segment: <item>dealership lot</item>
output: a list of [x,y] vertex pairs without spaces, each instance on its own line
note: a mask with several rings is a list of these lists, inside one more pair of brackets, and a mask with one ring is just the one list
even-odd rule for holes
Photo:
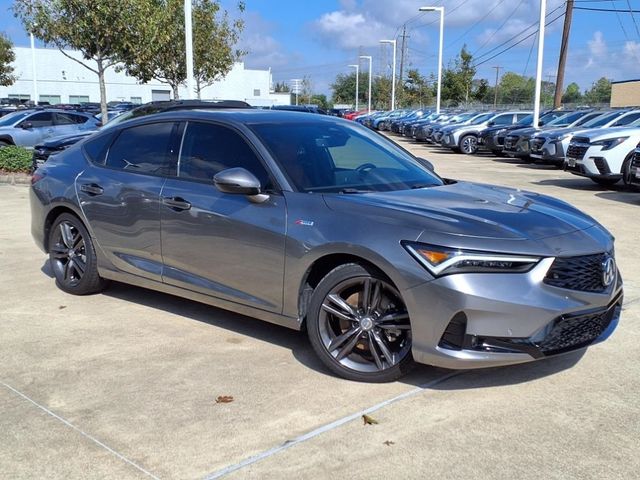
[[[465,156],[400,140],[417,155],[430,159],[443,176],[518,187],[557,196],[592,214],[617,237],[617,259],[626,282],[625,307],[620,326],[611,339],[586,351],[523,366],[459,373],[420,367],[400,382],[383,385],[356,384],[331,376],[316,359],[303,334],[188,301],[124,285],[115,285],[103,295],[71,297],[56,289],[42,253],[34,246],[29,234],[28,190],[24,187],[0,186],[4,206],[0,220],[0,430],[0,468],[6,478],[317,478],[377,478],[386,476],[458,478],[471,475],[489,478],[633,478],[640,466],[636,448],[640,441],[640,259],[637,254],[637,210],[640,205],[640,192],[603,189],[588,181],[548,167],[521,165],[511,160],[484,156]],[[360,415],[365,411],[379,423],[365,426]],[[230,403],[215,403],[218,396],[233,396]]]

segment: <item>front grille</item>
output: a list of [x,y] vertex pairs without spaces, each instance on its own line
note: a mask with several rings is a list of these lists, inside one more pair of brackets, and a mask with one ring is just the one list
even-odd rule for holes
[[544,138],[537,138],[530,140],[530,150],[533,152],[539,152],[541,151],[546,139]]
[[497,136],[499,137],[495,137],[496,143],[501,146],[504,146],[505,138],[503,137]]
[[544,280],[544,283],[557,287],[566,289],[590,292],[603,292],[606,288],[603,282],[603,264],[607,255],[605,252],[600,254],[572,257],[559,257],[555,259]]
[[615,315],[618,305],[614,305],[604,312],[600,312],[591,314],[572,317],[562,317],[556,320],[553,326],[542,341],[534,343],[544,355],[549,355],[556,354],[575,349],[588,345],[598,338],[608,327]]
[[569,146],[567,152],[567,157],[572,158],[579,159],[583,159],[588,149],[588,145],[578,145],[572,141]]

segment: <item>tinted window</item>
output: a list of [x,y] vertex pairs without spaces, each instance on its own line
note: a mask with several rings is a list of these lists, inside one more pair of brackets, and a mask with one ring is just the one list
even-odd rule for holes
[[81,124],[86,122],[88,118],[80,115],[71,114],[67,113],[56,113],[56,125],[66,125]]
[[26,122],[30,122],[33,126],[35,128],[51,126],[53,122],[53,114],[50,112],[39,112],[25,119]]
[[83,146],[85,153],[93,163],[104,164],[106,155],[109,147],[113,139],[113,134],[104,134],[102,135],[98,135],[86,141]]
[[638,113],[631,113],[621,118],[612,125],[614,126],[622,126],[627,125],[640,118],[640,112],[636,112]]
[[171,175],[175,173],[175,167],[169,154],[169,146],[174,123],[167,122],[148,124],[124,129],[118,136],[109,150],[106,161],[107,167],[141,173],[147,173],[159,175]]
[[589,128],[595,128],[603,126],[621,115],[624,112],[609,112],[611,113],[606,113],[583,124],[584,127]]
[[228,128],[212,124],[196,122],[188,122],[184,136],[179,160],[178,177],[183,178],[211,182],[217,173],[228,168],[241,167],[254,174],[260,181],[263,188],[270,188],[268,174],[258,158],[251,148],[241,136]]
[[500,115],[493,119],[494,125],[508,125],[512,124],[513,120],[513,114],[507,114],[503,115]]
[[4,126],[8,126],[12,125],[27,116],[31,112],[13,112],[4,116],[0,121],[0,127]]
[[523,113],[519,113],[517,114],[516,115],[516,119],[517,123],[520,123],[524,121],[528,121],[530,124],[533,116],[531,114]]
[[324,122],[310,122],[298,123],[289,122],[277,124],[259,124],[252,127],[296,189],[302,191],[358,193],[368,191],[381,191],[402,190],[442,185],[442,181],[422,166],[409,154],[382,136],[371,132],[366,128],[348,124]]

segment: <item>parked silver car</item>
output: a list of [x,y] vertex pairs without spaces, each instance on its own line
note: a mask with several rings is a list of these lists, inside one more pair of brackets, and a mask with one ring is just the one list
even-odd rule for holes
[[49,138],[91,130],[98,129],[99,121],[91,115],[78,112],[52,109],[43,110],[22,110],[14,112],[0,118],[0,147],[14,145],[31,148]]
[[427,161],[415,157],[386,138],[358,124],[329,116],[249,109],[173,111],[134,119],[97,133],[53,157],[35,172],[30,193],[33,235],[39,247],[48,254],[57,285],[71,294],[99,293],[110,279],[178,295],[306,332],[318,356],[330,370],[348,379],[367,381],[391,381],[403,375],[414,361],[447,368],[475,368],[526,362],[577,349],[607,338],[616,327],[621,310],[623,285],[615,263],[613,237],[592,218],[560,200],[529,192],[439,178]]

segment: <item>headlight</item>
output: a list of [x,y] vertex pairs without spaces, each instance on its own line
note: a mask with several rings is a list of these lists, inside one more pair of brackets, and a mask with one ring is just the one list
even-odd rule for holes
[[562,141],[570,137],[572,135],[570,134],[564,134],[554,137],[550,137],[549,140],[553,142],[560,141]]
[[500,136],[506,133],[507,131],[507,129],[502,129],[498,130],[495,134],[496,136]]
[[599,141],[591,142],[591,145],[596,146],[602,146],[602,150],[609,150],[619,145],[630,137],[615,137],[617,138],[612,138]]
[[523,273],[529,271],[540,261],[540,257],[505,254],[489,252],[455,249],[418,243],[403,242],[403,247],[430,272],[433,276],[440,276],[459,273]]

